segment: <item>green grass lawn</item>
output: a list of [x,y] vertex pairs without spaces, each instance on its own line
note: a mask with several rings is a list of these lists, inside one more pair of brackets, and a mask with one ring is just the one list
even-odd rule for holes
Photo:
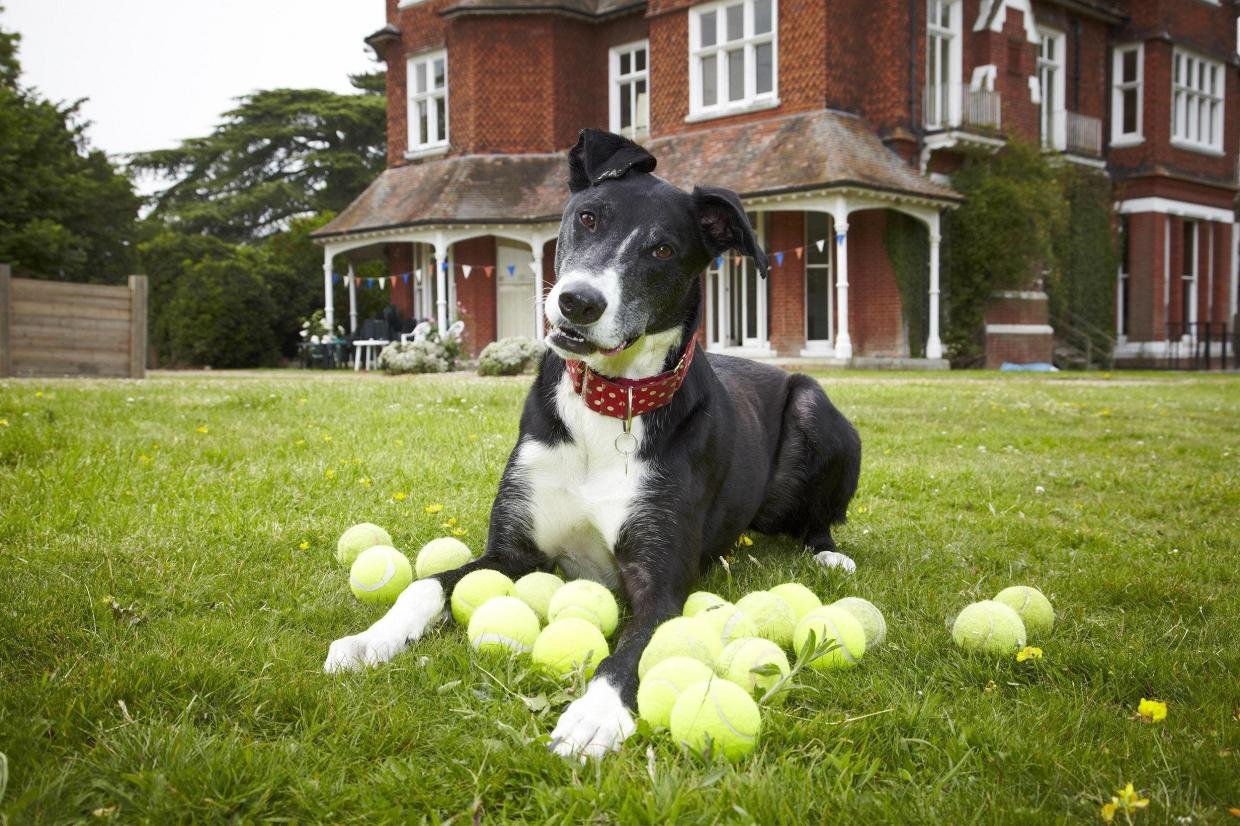
[[[449,623],[390,664],[358,675],[326,676],[320,670],[330,640],[366,627],[381,612],[355,603],[333,556],[336,537],[353,521],[378,521],[410,555],[452,521],[478,551],[529,379],[415,378],[268,372],[156,376],[144,382],[0,381],[0,752],[7,754],[8,780],[0,808],[10,822],[332,821],[692,823],[907,822],[1098,822],[1100,806],[1129,780],[1149,803],[1136,823],[1240,823],[1227,809],[1240,806],[1240,384],[1236,377],[1132,375],[1078,377],[833,373],[823,378],[834,401],[858,426],[866,446],[861,486],[838,542],[860,565],[854,578],[821,571],[791,543],[759,535],[703,584],[728,597],[796,578],[829,599],[853,593],[873,600],[888,616],[889,642],[850,671],[807,675],[785,705],[767,711],[756,755],[736,767],[710,765],[680,752],[669,736],[633,737],[619,755],[581,769],[549,754],[542,743],[578,686],[558,686],[515,661],[479,667],[457,627]],[[1038,662],[966,656],[952,646],[945,624],[963,605],[1020,582],[1043,588],[1060,619]],[[1154,726],[1135,719],[1143,696],[1167,701],[1169,717]]]

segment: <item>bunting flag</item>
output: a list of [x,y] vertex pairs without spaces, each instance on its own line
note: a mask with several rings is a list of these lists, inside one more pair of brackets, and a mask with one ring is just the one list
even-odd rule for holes
[[507,265],[507,269],[509,277],[513,277],[515,274],[515,265],[509,264],[511,265]]
[[803,246],[799,246],[794,249],[794,251],[799,261],[802,257],[804,248]]
[[373,279],[371,278],[367,278],[366,281],[366,287],[369,288],[373,286]]
[[816,247],[820,253],[823,252],[826,239],[819,239],[815,241]]
[[785,255],[783,251],[776,251],[774,254],[777,266],[783,266],[784,255]]
[[353,280],[354,284],[352,285],[356,288],[362,286],[362,279],[359,277],[355,277]]
[[539,269],[537,262],[531,260],[528,265],[530,269],[534,275],[538,275]]
[[836,234],[836,241],[837,245],[844,245],[846,238],[846,234],[841,232]]
[[333,273],[331,279],[333,284],[338,284],[342,282],[342,277],[337,273]]
[[410,278],[410,273],[407,272],[402,275],[403,282],[408,285]]
[[472,265],[461,265],[461,268],[463,276],[467,281],[471,273],[472,269]]
[[715,267],[718,269],[722,269],[724,265],[724,260],[723,256],[717,256],[715,260]]
[[390,287],[394,289],[395,288],[397,279],[396,276],[391,276],[390,279]]
[[491,278],[494,269],[494,265],[487,265],[483,267],[485,277],[489,279]]
[[739,255],[735,255],[733,258],[733,265],[739,267],[743,260],[743,256]]
[[415,272],[415,277],[416,283],[421,284],[423,277],[423,270],[419,267]]
[[449,262],[445,260],[441,262],[441,270],[445,273],[447,273],[449,269]]

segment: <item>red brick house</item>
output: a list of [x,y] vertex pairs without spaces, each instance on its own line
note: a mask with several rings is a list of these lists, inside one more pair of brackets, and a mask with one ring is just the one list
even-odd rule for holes
[[[325,289],[358,283],[340,272],[360,257],[384,256],[391,300],[407,317],[467,320],[467,345],[474,353],[499,336],[541,334],[541,298],[553,279],[554,241],[567,192],[564,153],[584,125],[632,135],[659,159],[658,173],[682,187],[705,182],[740,192],[774,265],[766,282],[742,259],[721,258],[706,272],[704,339],[709,348],[751,355],[853,360],[919,357],[941,365],[938,255],[940,216],[960,201],[945,181],[966,146],[1001,147],[1004,133],[1041,141],[1047,151],[1114,176],[1127,253],[1115,284],[1121,354],[1156,357],[1203,321],[1231,322],[1237,299],[1235,211],[1240,94],[1234,6],[1229,0],[825,0],[387,0],[387,25],[366,40],[388,67],[388,169],[316,237],[325,247]],[[1045,293],[1032,288],[995,295],[986,317],[988,362],[1050,360],[1052,338]],[[883,235],[895,216],[929,246],[922,325],[909,325]]]

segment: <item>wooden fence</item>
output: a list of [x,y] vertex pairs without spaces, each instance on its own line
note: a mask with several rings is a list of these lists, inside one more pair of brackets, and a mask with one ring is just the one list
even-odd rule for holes
[[12,278],[9,266],[0,264],[0,376],[51,376],[144,377],[147,342],[147,277],[130,275],[127,286],[110,286]]

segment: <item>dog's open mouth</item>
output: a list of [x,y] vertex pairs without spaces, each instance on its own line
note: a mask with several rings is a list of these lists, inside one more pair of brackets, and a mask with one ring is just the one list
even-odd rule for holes
[[589,355],[597,352],[605,356],[615,356],[627,348],[631,342],[627,340],[623,341],[620,345],[612,348],[604,348],[575,328],[567,325],[562,325],[554,328],[548,336],[549,343],[560,349],[579,355]]

